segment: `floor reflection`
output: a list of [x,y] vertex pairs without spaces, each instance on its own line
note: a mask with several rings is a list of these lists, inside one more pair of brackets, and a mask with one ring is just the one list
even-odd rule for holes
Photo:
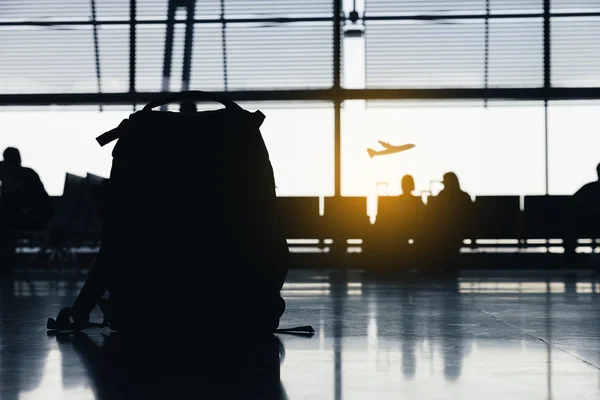
[[[179,333],[157,336],[130,337],[113,332],[102,336],[100,344],[86,333],[55,336],[61,353],[75,352],[79,358],[96,399],[169,398],[185,398],[193,394],[199,397],[246,399],[288,399],[280,379],[280,363],[284,360],[285,351],[279,339],[274,336],[258,339],[252,338],[224,339],[220,338],[204,339]],[[67,386],[63,368],[63,387]]]
[[169,333],[167,337],[149,337],[139,341],[131,341],[107,330],[90,331],[88,335],[47,336],[42,321],[72,301],[81,279],[30,280],[23,278],[1,284],[0,345],[0,399],[85,399],[163,397],[169,398],[190,397],[241,398],[396,399],[400,397],[438,399],[505,399],[598,399],[600,394],[600,286],[597,276],[568,275],[557,277],[462,277],[454,280],[416,281],[369,279],[353,272],[321,273],[294,271],[284,289],[288,307],[281,326],[312,325],[318,330],[313,338],[280,335],[281,344],[275,339],[261,344],[251,341],[229,341],[221,339],[191,339],[156,328],[155,334]]

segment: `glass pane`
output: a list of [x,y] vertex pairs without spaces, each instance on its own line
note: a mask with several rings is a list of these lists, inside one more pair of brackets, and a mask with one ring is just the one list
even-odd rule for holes
[[558,87],[595,87],[600,86],[600,40],[600,17],[584,17],[582,18],[552,18],[551,23],[551,71],[552,85]]
[[303,88],[331,88],[333,76],[333,63],[332,59],[333,37],[332,22],[299,22],[278,25],[252,24],[227,24],[226,31],[227,74],[229,90]]
[[260,110],[267,116],[261,127],[261,131],[269,152],[270,157],[274,170],[277,188],[277,194],[281,196],[330,196],[334,194],[334,114],[332,105],[312,107],[308,105],[302,105],[298,108],[290,108],[286,106],[265,108],[259,103],[247,104],[241,103],[242,107],[250,111]]
[[[390,194],[398,194],[400,190],[400,178],[408,173],[415,177],[417,192],[440,189],[438,183],[445,172],[452,171],[458,174],[463,189],[472,195],[545,194],[544,153],[544,110],[542,102],[490,102],[485,109],[482,102],[396,102],[386,107],[372,107],[365,109],[362,102],[345,102],[342,114],[342,195],[373,195],[379,182],[379,191],[386,191]],[[402,153],[369,158],[366,148],[383,149],[378,139],[396,145],[408,143],[416,144],[415,148]]]
[[483,19],[475,20],[455,20],[450,24],[440,24],[435,21],[367,21],[365,38],[366,54],[366,85],[370,88],[392,87],[405,88],[455,88],[484,87],[485,43],[485,28]]
[[111,153],[113,144],[101,148],[94,138],[115,126],[130,114],[126,111],[106,111],[101,113],[95,110],[73,111],[73,106],[70,111],[62,111],[58,108],[41,108],[36,111],[8,111],[4,108],[0,115],[0,131],[4,133],[0,137],[0,152],[9,146],[18,148],[21,153],[23,165],[34,169],[39,175],[49,195],[62,195],[66,171],[83,176],[89,172],[108,178],[112,161]]
[[[0,114],[0,153],[8,146],[17,147],[21,152],[24,166],[31,167],[38,172],[48,192],[52,195],[62,195],[65,172],[84,175],[88,172],[107,177],[110,171],[112,160],[111,152],[113,144],[100,148],[95,139],[100,134],[115,127],[131,114],[131,109],[120,107],[115,111],[106,106],[104,112],[99,112],[97,107],[86,106],[63,108],[30,108],[18,110],[3,108]],[[241,105],[251,111],[259,109],[267,116],[261,130],[268,149],[275,174],[278,196],[332,196],[334,191],[333,148],[333,110],[331,106],[298,104],[293,109],[286,105],[263,105],[254,103]],[[179,107],[175,105],[171,109],[176,112]],[[219,107],[210,105],[210,109]]]
[[0,93],[52,93],[97,92],[98,88],[94,58],[94,46],[91,26],[63,25],[58,30],[52,27],[20,26],[4,26],[0,28],[0,40],[2,52],[2,62],[0,62]]
[[549,103],[549,188],[550,194],[563,195],[572,194],[585,184],[598,179],[596,172],[596,167],[600,161],[600,122],[599,118],[600,112],[600,101],[576,102],[557,101]]

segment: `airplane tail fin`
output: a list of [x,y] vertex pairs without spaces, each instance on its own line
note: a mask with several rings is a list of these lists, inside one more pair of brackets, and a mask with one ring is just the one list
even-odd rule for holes
[[368,148],[367,151],[371,159],[372,158],[376,155],[377,152],[374,149]]

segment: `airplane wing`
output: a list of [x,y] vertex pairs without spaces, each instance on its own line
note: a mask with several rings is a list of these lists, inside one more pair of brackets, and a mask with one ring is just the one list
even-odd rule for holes
[[379,141],[377,142],[381,144],[381,145],[387,149],[392,148],[390,147],[395,147],[389,143],[383,141]]

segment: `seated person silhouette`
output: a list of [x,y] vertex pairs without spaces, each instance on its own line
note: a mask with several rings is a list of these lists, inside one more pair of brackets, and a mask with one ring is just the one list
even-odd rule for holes
[[588,183],[581,187],[574,195],[576,201],[584,210],[586,214],[590,214],[596,216],[600,216],[600,164],[598,164],[596,169],[598,177],[598,180]]
[[22,166],[20,153],[18,149],[9,146],[3,153],[4,160],[0,163],[0,179],[1,183],[0,194],[0,259],[7,261],[14,256],[16,244],[15,229],[41,229],[46,226],[52,213],[52,205],[51,200],[38,175],[33,169]]
[[28,227],[42,224],[48,220],[52,212],[51,200],[42,183],[39,176],[33,169],[22,166],[20,153],[18,149],[9,146],[3,153],[4,160],[0,164],[0,180],[2,184],[0,190],[0,208],[2,216],[2,223],[13,225],[29,225],[21,227]]
[[[433,247],[440,249],[436,252],[440,262],[454,262],[454,259],[458,254],[463,241],[467,237],[470,224],[470,214],[472,203],[470,196],[461,189],[457,175],[451,171],[443,175],[443,181],[444,189],[433,199],[431,206],[431,217],[435,224],[433,231],[434,240]],[[449,264],[450,269],[456,266]]]
[[398,195],[399,207],[401,211],[401,221],[398,222],[402,225],[401,241],[405,244],[411,239],[418,243],[422,238],[423,228],[425,213],[425,206],[420,196],[416,196],[411,193],[415,190],[415,183],[413,177],[410,175],[404,175],[401,181],[402,194]]
[[456,174],[452,172],[447,172],[449,173],[444,174],[442,183],[444,187],[436,197],[438,203],[453,205],[463,205],[472,203],[470,196],[466,192],[462,191],[458,178]]
[[420,196],[416,196],[411,193],[415,190],[415,185],[414,178],[410,175],[406,175],[402,177],[401,183],[402,193],[398,197],[398,199],[402,205],[402,209],[406,209],[408,213],[409,212],[420,212],[425,207]]
[[570,230],[569,236],[565,238],[564,246],[566,255],[572,258],[575,254],[575,250],[577,246],[577,232],[582,224],[588,226],[600,226],[600,163],[596,168],[598,180],[586,184],[573,194],[574,201],[573,205],[575,208],[572,213],[572,218],[569,218]]

